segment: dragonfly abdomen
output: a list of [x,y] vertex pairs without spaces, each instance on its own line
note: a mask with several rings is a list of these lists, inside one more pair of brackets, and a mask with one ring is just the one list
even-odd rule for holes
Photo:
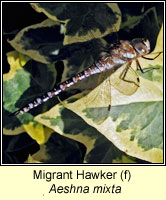
[[107,64],[101,62],[97,62],[83,71],[77,74],[71,78],[61,83],[57,86],[56,86],[51,90],[47,92],[47,93],[42,96],[37,98],[32,102],[26,105],[26,106],[19,110],[14,113],[15,115],[19,115],[29,111],[34,108],[47,101],[55,96],[57,96],[67,88],[68,88],[75,84],[79,81],[83,80],[88,77],[94,74],[100,73],[105,70],[108,69],[108,66],[110,67],[110,65],[105,65]]

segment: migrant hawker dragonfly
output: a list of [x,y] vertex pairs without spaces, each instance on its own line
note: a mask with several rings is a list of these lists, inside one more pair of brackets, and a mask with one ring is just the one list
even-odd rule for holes
[[[132,69],[131,64],[134,61],[136,61],[137,68],[143,73],[143,71],[139,63],[138,58],[141,57],[145,59],[149,59],[152,60],[158,57],[160,53],[154,58],[149,58],[143,57],[150,53],[150,43],[148,39],[138,38],[131,41],[121,40],[119,44],[116,44],[110,47],[107,52],[104,52],[103,56],[95,63],[83,71],[79,73],[67,80],[59,84],[42,96],[37,98],[32,102],[28,104],[24,107],[13,114],[16,115],[20,115],[30,111],[32,109],[47,101],[55,96],[57,96],[67,88],[68,88],[80,81],[81,81],[92,75],[104,72],[111,69],[113,73],[118,69],[125,65],[125,67],[118,78],[110,78],[110,84],[116,88],[117,90],[126,95],[130,95],[134,94],[137,90],[139,86],[140,82],[139,78],[136,72]],[[127,89],[123,87],[124,80],[128,85]]]

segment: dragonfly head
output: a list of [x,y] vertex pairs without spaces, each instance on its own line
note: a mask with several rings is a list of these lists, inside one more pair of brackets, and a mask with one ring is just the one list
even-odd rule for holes
[[132,41],[132,45],[138,54],[141,56],[148,54],[150,51],[150,43],[148,39],[140,38],[136,38],[138,39],[133,39]]

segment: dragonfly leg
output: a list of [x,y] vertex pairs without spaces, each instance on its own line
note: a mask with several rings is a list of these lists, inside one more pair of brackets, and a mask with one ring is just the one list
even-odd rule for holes
[[137,70],[138,70],[142,71],[140,72],[143,73],[143,74],[153,70],[155,69],[159,69],[160,68],[156,68],[152,67],[147,69],[146,67],[144,70],[143,70],[138,60],[136,60]]
[[141,66],[138,60],[136,60],[137,71],[138,70],[139,70],[143,73],[145,73],[141,67]]
[[[133,81],[125,79],[126,75],[128,71],[131,66],[131,63],[128,63],[128,64],[121,74],[119,78],[124,81],[129,83],[133,83],[137,86],[139,87],[139,83],[138,85],[135,81]],[[139,78],[137,78],[138,84],[139,82]]]
[[120,76],[120,80],[121,78],[124,82],[125,80],[125,78],[129,68],[131,65],[132,64],[128,64]]
[[142,56],[142,58],[149,60],[154,60],[162,53],[164,52],[159,52],[158,55],[157,55],[153,58],[149,58]]
[[[146,73],[154,69],[158,69],[160,68],[155,68],[151,67],[153,68],[149,68],[146,70],[145,68],[144,70],[142,69],[138,60],[136,60],[137,67],[137,71],[139,68],[142,73]],[[153,58],[149,58],[142,56],[142,58],[149,60],[154,60],[162,53],[164,52],[159,52],[158,55],[157,55]]]

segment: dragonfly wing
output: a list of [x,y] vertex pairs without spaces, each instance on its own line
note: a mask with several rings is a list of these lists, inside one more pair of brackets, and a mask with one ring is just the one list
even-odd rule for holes
[[105,75],[104,74],[100,74],[99,81],[100,83],[102,79],[103,80],[102,83],[101,83],[94,89],[90,92],[84,100],[84,104],[88,107],[106,107],[110,104],[111,100],[111,91],[110,82],[108,78],[106,79],[105,79]]
[[101,74],[101,80],[103,80],[103,79],[105,80],[94,89],[87,94],[87,95],[82,98],[81,99],[81,106],[83,109],[83,113],[86,113],[86,116],[92,120],[98,125],[102,123],[108,118],[110,113],[109,106],[111,103],[111,90],[110,83],[109,79],[105,79],[104,74]]
[[114,73],[110,75],[110,81],[111,85],[115,88],[121,93],[126,95],[130,95],[134,94],[137,90],[140,84],[138,75],[137,74],[132,68],[132,67],[126,65],[122,65],[124,66],[119,67],[119,69],[114,72]]

